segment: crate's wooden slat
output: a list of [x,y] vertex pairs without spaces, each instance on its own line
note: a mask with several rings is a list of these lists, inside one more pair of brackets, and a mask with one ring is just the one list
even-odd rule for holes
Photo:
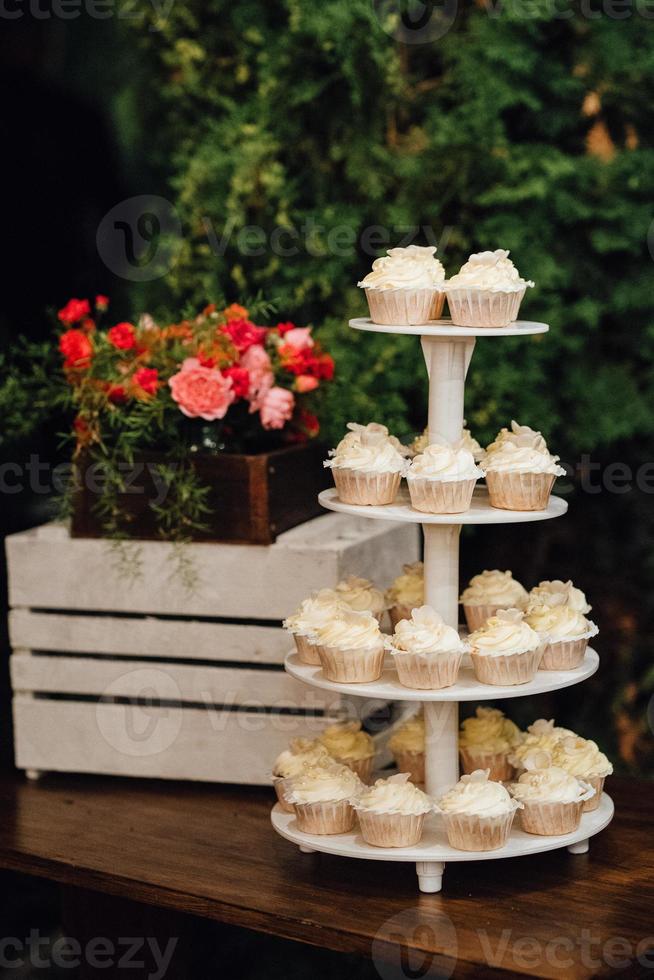
[[257,784],[269,784],[272,762],[293,737],[315,737],[329,722],[326,718],[277,715],[267,716],[242,712],[216,712],[186,708],[160,708],[33,699],[26,695],[16,695],[13,704],[17,768],[24,769],[105,774],[127,776]]
[[152,617],[132,619],[108,615],[102,616],[41,612],[25,609],[13,609],[9,617],[11,647],[67,653],[92,653],[164,658],[169,657],[192,660],[236,661],[268,664],[281,664],[289,650],[289,636],[279,627],[215,623],[192,620],[159,619]]
[[258,670],[192,665],[153,663],[145,661],[96,660],[78,657],[31,655],[28,651],[13,654],[10,660],[12,687],[15,692],[30,692],[159,699],[167,701],[181,701],[212,705],[288,708],[307,710],[336,710],[340,701],[334,694],[310,688],[281,671]]

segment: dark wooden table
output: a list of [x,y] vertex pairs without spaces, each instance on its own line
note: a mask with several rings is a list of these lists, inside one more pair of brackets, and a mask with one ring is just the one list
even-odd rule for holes
[[591,977],[610,975],[643,976],[654,974],[654,852],[652,828],[654,784],[616,778],[609,780],[617,811],[613,825],[591,841],[590,854],[574,857],[564,850],[531,858],[449,865],[440,895],[419,895],[414,865],[354,861],[321,855],[304,855],[273,832],[268,819],[272,794],[265,790],[48,775],[36,785],[17,777],[5,777],[0,789],[0,867],[55,881],[88,904],[88,890],[101,902],[105,896],[242,927],[312,945],[371,957],[381,977],[470,976]]

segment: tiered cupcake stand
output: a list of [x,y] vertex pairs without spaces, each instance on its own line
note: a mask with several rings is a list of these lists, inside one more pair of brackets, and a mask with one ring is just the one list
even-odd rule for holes
[[[590,677],[600,665],[597,653],[589,648],[581,665],[573,671],[538,671],[532,683],[500,688],[479,683],[465,657],[456,686],[437,691],[419,691],[403,687],[389,664],[378,681],[364,684],[342,684],[326,681],[321,668],[302,664],[294,653],[288,656],[285,667],[292,676],[314,686],[339,693],[377,699],[423,702],[426,729],[426,792],[436,800],[458,780],[458,703],[530,696],[572,686]],[[415,862],[421,892],[440,892],[446,862],[489,860],[533,854],[565,847],[574,855],[587,852],[590,837],[605,828],[612,819],[614,808],[610,797],[604,792],[597,810],[583,813],[578,831],[564,836],[544,837],[524,833],[516,820],[508,844],[498,851],[466,852],[449,847],[439,816],[429,815],[422,840],[417,846],[399,849],[374,847],[364,842],[357,827],[348,834],[332,836],[307,835],[297,830],[295,817],[275,805],[271,820],[276,831],[308,853],[316,851],[368,860]],[[463,524],[500,524],[547,520],[565,514],[568,504],[553,495],[546,511],[516,512],[491,508],[485,487],[477,487],[469,512],[455,515],[428,515],[412,510],[407,493],[403,491],[393,504],[374,508],[342,504],[333,488],[320,494],[320,503],[328,509],[373,519],[422,523],[424,535],[425,602],[440,612],[447,624],[458,627],[459,535]],[[454,441],[462,437],[465,379],[477,336],[485,338],[542,334],[549,330],[546,324],[523,321],[499,329],[454,327],[447,319],[420,326],[390,327],[373,324],[369,319],[353,319],[349,325],[356,330],[420,335],[429,377],[429,438]]]

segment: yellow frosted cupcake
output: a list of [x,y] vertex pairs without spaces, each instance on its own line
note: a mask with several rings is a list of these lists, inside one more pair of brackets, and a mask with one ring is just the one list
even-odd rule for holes
[[475,716],[463,720],[459,737],[459,749],[463,771],[468,774],[479,769],[488,769],[490,780],[505,781],[512,779],[515,775],[515,769],[508,759],[510,752],[519,745],[524,737],[519,728],[497,708],[476,707]]
[[411,564],[405,564],[401,575],[396,578],[385,594],[386,605],[388,606],[390,619],[393,630],[400,620],[409,618],[413,609],[424,604],[424,567],[423,562],[419,561]]
[[425,782],[425,725],[423,712],[419,711],[396,728],[388,742],[389,749],[393,755],[399,772],[408,773],[412,782],[421,784]]
[[551,765],[551,756],[546,751],[540,751],[527,757],[525,763],[527,768],[517,781],[509,786],[512,796],[524,805],[521,815],[522,828],[528,833],[543,836],[557,836],[572,833],[578,828],[585,802],[595,795],[595,789],[558,766]]
[[594,741],[584,739],[580,737],[569,736],[562,739],[554,747],[552,754],[552,763],[593,787],[595,791],[595,795],[586,801],[583,808],[584,812],[598,809],[606,777],[612,774],[614,768],[606,755],[602,752]]
[[387,255],[374,260],[371,272],[357,285],[365,290],[372,321],[379,324],[398,326],[424,324],[441,316],[445,295],[443,288],[445,273],[443,266],[435,257],[436,247],[412,245],[388,249]]
[[516,320],[521,302],[528,287],[534,287],[534,282],[523,279],[509,257],[509,250],[497,249],[472,254],[457,274],[444,283],[453,324],[458,326],[479,327],[505,327]]
[[384,660],[384,642],[377,619],[369,613],[349,611],[345,611],[334,620],[316,632],[316,643],[324,675],[329,680],[341,683],[362,683],[376,680],[381,676]]
[[466,644],[461,641],[457,630],[445,624],[441,616],[431,607],[425,605],[413,610],[410,618],[401,620],[396,626],[394,634],[386,642],[397,670],[400,683],[409,689],[436,690],[451,686],[456,682],[463,655],[467,650]]
[[514,801],[501,783],[489,780],[488,770],[478,770],[470,774],[463,775],[457,784],[438,801],[438,809],[441,813],[450,846],[464,851],[482,851],[495,850],[504,846],[508,840],[516,811],[520,805]]
[[324,462],[325,467],[331,468],[339,498],[343,503],[366,506],[391,504],[395,498],[407,466],[405,458],[388,436],[381,431],[365,429],[355,440],[347,441],[347,437],[340,443],[329,459]]
[[361,723],[357,721],[339,724],[328,727],[319,737],[319,741],[333,759],[342,764],[346,765],[354,771],[364,783],[368,783],[371,777],[375,752],[374,742],[369,734],[361,730]]
[[354,802],[364,839],[370,845],[382,847],[407,847],[416,845],[421,839],[426,814],[433,809],[433,803],[427,795],[410,782],[408,773],[400,773],[385,779],[378,779],[373,786],[364,790]]
[[367,579],[351,575],[339,582],[335,589],[335,593],[340,602],[349,609],[356,612],[367,612],[374,616],[381,622],[387,605],[383,592]]
[[575,586],[570,580],[564,582],[560,580],[544,580],[530,590],[529,595],[529,606],[547,606],[560,604],[559,597],[563,596],[564,604],[575,610],[583,615],[587,615],[592,610],[583,591]]
[[483,471],[476,466],[472,453],[459,442],[455,444],[432,444],[427,446],[424,451],[413,458],[406,475],[412,505],[414,509],[426,513],[438,514],[461,513],[469,509],[476,481],[483,475]]
[[460,598],[468,627],[471,632],[483,626],[488,619],[502,609],[515,608],[522,609],[526,608],[528,597],[527,591],[513,576],[511,571],[486,570],[472,578]]
[[530,682],[534,678],[542,656],[541,642],[539,636],[524,620],[524,615],[521,610],[510,609],[500,611],[469,636],[472,664],[475,675],[481,683],[493,685],[518,685]]

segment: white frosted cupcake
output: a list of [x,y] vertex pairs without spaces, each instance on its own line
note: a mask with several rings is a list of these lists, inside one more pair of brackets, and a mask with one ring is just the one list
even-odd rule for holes
[[334,620],[320,629],[316,635],[316,642],[324,675],[328,680],[341,683],[362,683],[376,680],[381,676],[384,660],[384,643],[377,618],[365,612],[344,611]]
[[320,660],[315,642],[315,634],[318,629],[330,622],[346,607],[334,590],[330,589],[323,589],[314,593],[308,598],[303,600],[297,611],[283,621],[283,627],[293,635],[300,660],[304,663],[312,665],[320,665]]
[[[473,436],[467,426],[465,418],[462,432],[461,441],[462,446],[472,454],[475,462],[479,462],[483,459],[485,450],[481,446],[479,442]],[[412,455],[416,455],[423,452],[429,444],[429,440],[428,427],[421,434],[416,436],[409,447]]]
[[596,793],[593,787],[557,766],[551,765],[551,756],[546,751],[539,751],[525,758],[526,770],[517,781],[509,786],[510,793],[523,804],[521,818],[522,828],[528,833],[544,836],[557,836],[572,833],[578,828],[584,804]]
[[480,682],[492,685],[517,685],[530,682],[534,678],[542,656],[540,636],[524,621],[524,613],[516,608],[500,611],[469,636],[472,663],[475,675]]
[[388,778],[377,780],[373,786],[364,790],[354,802],[364,839],[370,845],[382,847],[407,847],[416,845],[421,839],[426,814],[433,809],[433,803],[427,795],[410,782],[408,773],[399,773]]
[[413,609],[424,604],[424,566],[422,561],[403,565],[403,573],[395,579],[385,594],[385,600],[389,610],[389,616],[393,629],[400,620],[409,618]]
[[463,771],[468,774],[480,769],[488,770],[490,780],[507,781],[515,777],[515,770],[508,757],[512,750],[519,745],[524,737],[517,726],[498,709],[477,706],[475,716],[465,719],[462,724],[459,736],[459,750]]
[[361,431],[358,438],[349,442],[342,440],[332,456],[324,462],[325,467],[331,468],[339,498],[343,503],[359,505],[380,505],[392,503],[398,491],[401,479],[406,470],[407,463],[403,455],[382,431]]
[[413,715],[396,728],[389,740],[388,747],[394,758],[399,771],[408,773],[413,783],[425,783],[425,724],[423,710]]
[[583,591],[573,585],[571,580],[564,582],[560,580],[545,581],[541,582],[529,591],[529,604],[535,606],[559,605],[558,596],[564,596],[564,604],[584,615],[588,614],[592,608],[589,604]]
[[443,308],[445,295],[443,288],[445,274],[443,266],[435,256],[437,249],[433,246],[424,247],[412,245],[389,249],[386,255],[373,261],[372,271],[357,285],[365,290],[371,318],[374,323],[397,326],[422,324],[440,317]]
[[561,593],[550,597],[550,605],[529,605],[524,620],[538,633],[542,643],[543,655],[540,667],[545,670],[572,670],[579,666],[584,658],[589,639],[598,633],[598,627],[580,612],[566,604],[565,595]]
[[272,772],[274,786],[279,802],[284,810],[288,812],[294,812],[293,806],[286,801],[285,792],[289,785],[289,781],[309,771],[332,766],[334,761],[330,756],[325,746],[316,741],[304,739],[295,739],[291,744],[290,748],[281,753],[275,761]]
[[552,763],[593,787],[596,794],[585,802],[583,808],[584,812],[594,810],[598,808],[606,777],[612,774],[614,768],[606,755],[602,752],[594,741],[572,736],[561,739],[554,747],[552,754]]
[[361,730],[361,723],[357,721],[339,724],[328,727],[319,737],[319,741],[333,759],[340,763],[349,767],[357,774],[364,783],[368,783],[371,777],[375,752],[374,742],[370,735]]
[[424,451],[413,458],[406,474],[412,505],[416,510],[427,513],[460,513],[469,509],[476,481],[484,472],[476,465],[472,454],[460,442],[454,445],[440,444],[432,444],[426,447]]
[[436,690],[451,686],[456,682],[463,654],[468,648],[461,640],[457,630],[445,624],[441,616],[430,606],[424,605],[413,610],[410,619],[403,619],[396,625],[394,635],[388,639],[387,646],[394,660],[400,683],[409,688],[427,690]]
[[292,805],[295,812],[299,831],[309,834],[328,835],[347,833],[353,828],[356,817],[352,801],[359,795],[361,788],[360,780],[349,767],[335,765],[330,768],[310,771],[292,779],[286,792],[287,802]]
[[384,436],[391,444],[402,456],[408,457],[414,454],[411,448],[402,444],[398,438],[389,433],[388,428],[384,424],[372,422],[365,425],[359,423],[349,422],[346,427],[348,431],[338,444],[335,449],[329,451],[329,456],[333,456],[347,448],[357,444],[361,441],[362,435],[367,434],[375,434]]
[[504,427],[499,431],[494,440],[485,448],[483,458],[484,462],[495,452],[502,449],[508,442],[518,447],[534,449],[540,452],[546,452],[548,447],[541,432],[533,429],[527,425],[521,425],[512,419],[510,429]]
[[535,283],[523,279],[510,259],[508,250],[498,249],[472,254],[457,274],[444,283],[453,325],[476,327],[500,327],[508,325],[516,320],[521,302],[528,287],[533,287]]
[[438,803],[438,808],[442,814],[446,832],[450,846],[464,851],[485,851],[499,849],[505,845],[509,837],[516,810],[520,805],[514,801],[501,783],[489,780],[488,770],[478,770],[470,774],[463,775],[459,781]]
[[339,582],[335,588],[335,592],[340,602],[352,611],[361,612],[367,612],[374,616],[381,622],[387,605],[383,592],[367,579],[351,575]]
[[525,759],[536,751],[545,751],[551,754],[558,743],[566,737],[577,737],[575,733],[569,729],[560,726],[556,726],[554,720],[539,719],[528,726],[522,741],[513,748],[509,756],[509,761],[519,773],[525,769]]
[[558,463],[558,457],[550,455],[549,451],[518,445],[507,440],[501,447],[485,455],[484,464],[487,484],[491,506],[500,509],[523,511],[546,510],[556,477],[565,475],[565,471]]
[[459,599],[463,606],[467,624],[470,631],[478,629],[492,616],[502,609],[514,608],[525,609],[527,604],[528,594],[526,590],[512,575],[512,571],[486,570],[472,578]]

